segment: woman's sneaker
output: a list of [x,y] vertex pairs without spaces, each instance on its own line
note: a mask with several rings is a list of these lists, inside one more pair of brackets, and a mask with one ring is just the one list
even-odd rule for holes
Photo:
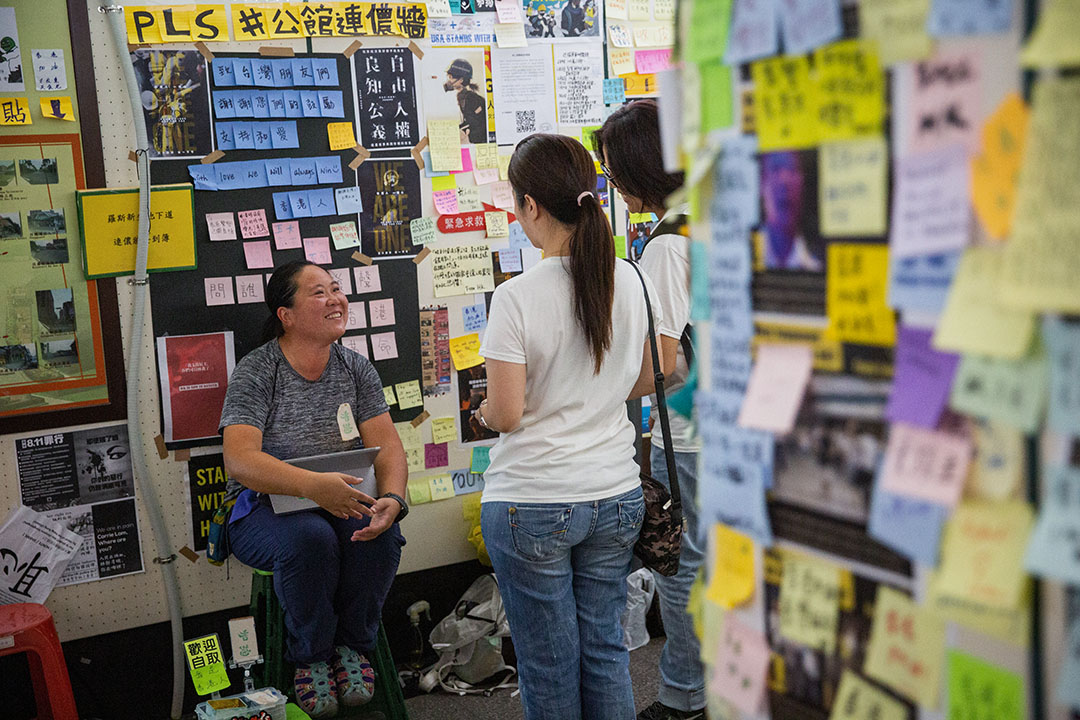
[[353,707],[365,704],[372,699],[374,691],[374,671],[371,665],[365,657],[354,650],[344,646],[336,646],[332,664],[338,697],[345,706]]
[[705,720],[705,710],[685,711],[678,710],[665,705],[658,701],[655,702],[637,715],[637,720]]
[[294,677],[294,687],[298,704],[310,717],[318,719],[334,717],[338,712],[338,704],[334,675],[328,662],[318,662],[310,665],[297,665]]

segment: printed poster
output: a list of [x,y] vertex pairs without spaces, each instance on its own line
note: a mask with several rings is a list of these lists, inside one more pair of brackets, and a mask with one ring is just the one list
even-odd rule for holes
[[14,512],[0,527],[0,605],[29,602],[44,603],[59,578],[82,542],[82,538],[46,517],[25,506],[19,506]]
[[528,0],[525,7],[525,34],[530,39],[549,39],[553,40],[582,37],[601,37],[603,25],[602,10],[603,4],[602,0]]
[[369,150],[396,148],[411,148],[419,142],[421,135],[417,115],[416,93],[412,52],[406,48],[361,48],[353,56],[356,71],[357,93],[362,110],[360,114],[360,145]]
[[515,145],[526,136],[536,133],[550,133],[556,131],[556,104],[553,57],[550,45],[533,45],[525,48],[492,48],[492,54],[496,133],[500,145]]
[[363,207],[371,210],[360,214],[361,251],[370,257],[415,255],[421,248],[413,244],[410,225],[412,219],[420,217],[422,212],[419,169],[414,161],[409,159],[368,160],[361,165],[358,172]]
[[214,513],[224,499],[228,477],[224,466],[223,453],[217,452],[209,454],[191,457],[185,468],[185,479],[188,490],[187,498],[191,528],[191,548],[198,553],[206,550],[211,520]]
[[420,337],[422,376],[422,390],[425,397],[441,395],[451,392],[451,360],[449,346],[448,312],[447,307],[423,308],[420,312]]
[[137,49],[130,56],[140,93],[152,158],[189,157],[205,156],[211,152],[210,116],[206,61],[199,52],[192,50],[159,50]]
[[7,93],[24,92],[25,88],[21,47],[19,40],[14,7],[0,7],[0,93]]
[[14,440],[21,502],[82,538],[81,546],[64,571],[57,584],[68,585],[143,572],[143,562],[126,425],[120,424],[102,428],[41,435]]
[[457,118],[461,143],[484,143],[495,140],[490,131],[488,119],[491,103],[491,90],[487,79],[490,73],[485,47],[469,48],[434,48],[425,53],[422,63],[422,91],[425,117],[429,119]]
[[216,437],[229,377],[235,365],[234,339],[231,331],[195,335],[157,337],[158,367],[161,393],[164,436],[167,443]]

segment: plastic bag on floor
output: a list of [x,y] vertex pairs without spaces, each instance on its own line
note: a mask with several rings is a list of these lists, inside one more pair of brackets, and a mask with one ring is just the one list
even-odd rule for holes
[[646,568],[642,568],[630,574],[627,578],[627,604],[621,619],[625,643],[629,651],[642,647],[651,640],[646,626],[646,616],[655,594],[655,582],[651,571]]

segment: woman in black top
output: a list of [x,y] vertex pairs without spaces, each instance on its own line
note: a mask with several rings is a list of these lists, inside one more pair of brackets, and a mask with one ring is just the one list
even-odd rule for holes
[[474,143],[487,143],[487,126],[486,101],[478,92],[479,86],[472,82],[473,74],[472,64],[463,59],[455,59],[446,70],[447,80],[443,87],[446,92],[457,91],[457,99],[461,116],[460,128],[463,142]]

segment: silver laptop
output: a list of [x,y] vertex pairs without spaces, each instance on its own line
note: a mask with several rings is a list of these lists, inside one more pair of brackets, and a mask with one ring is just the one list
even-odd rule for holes
[[[340,472],[362,480],[353,487],[375,498],[376,484],[373,462],[381,447],[373,447],[356,450],[284,460],[289,464],[316,472]],[[318,504],[309,498],[278,494],[269,494],[271,505],[276,514],[286,514],[319,508]]]

